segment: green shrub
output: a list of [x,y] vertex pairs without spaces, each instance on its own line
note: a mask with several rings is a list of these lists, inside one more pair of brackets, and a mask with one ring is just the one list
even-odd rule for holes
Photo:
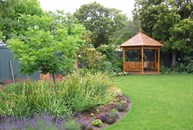
[[183,66],[185,71],[189,73],[193,73],[193,57],[187,56],[185,56],[184,59],[184,66]]
[[92,125],[96,127],[102,127],[103,125],[102,121],[99,119],[95,119],[97,120],[92,121]]
[[187,56],[185,56],[181,59],[179,59],[179,63],[178,61],[175,66],[173,68],[169,68],[165,67],[162,65],[161,66],[161,72],[164,73],[185,73],[183,72],[188,73],[193,73],[193,57]]
[[192,62],[188,63],[186,66],[186,71],[189,73],[193,73],[193,59]]
[[103,55],[98,51],[94,48],[89,48],[85,46],[79,50],[79,56],[78,61],[80,69],[81,68],[83,68],[91,70],[99,70],[103,64],[104,61],[105,63],[105,55]]
[[161,65],[160,70],[161,73],[170,73],[172,71],[167,67],[166,67],[163,65]]
[[[106,61],[111,63],[111,70],[107,70],[107,71],[112,72],[122,72],[122,65],[123,67],[122,62],[122,58],[123,57],[119,56],[118,52],[115,51],[117,46],[111,45],[102,45],[98,47],[97,50],[98,51],[104,55],[106,56],[106,60],[105,58]],[[104,67],[103,70],[107,69],[106,68],[106,66],[102,66]]]

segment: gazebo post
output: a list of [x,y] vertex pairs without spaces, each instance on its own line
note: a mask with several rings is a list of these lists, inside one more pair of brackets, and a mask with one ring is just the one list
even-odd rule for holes
[[160,72],[160,48],[158,48],[158,72]]
[[156,63],[156,61],[158,61],[157,53],[157,49],[154,49],[154,72],[157,68]]
[[144,72],[144,58],[143,60],[144,54],[144,47],[142,45],[141,54],[142,54],[141,57],[142,61],[141,59],[142,65],[142,75]]
[[155,48],[154,53],[154,61],[156,64],[157,58],[157,50]]
[[125,72],[125,63],[124,65],[125,61],[125,48],[123,46],[122,50],[123,56],[123,72]]

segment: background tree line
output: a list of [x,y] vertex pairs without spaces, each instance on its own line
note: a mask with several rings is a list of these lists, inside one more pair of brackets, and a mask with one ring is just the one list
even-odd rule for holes
[[171,52],[172,52],[172,56],[171,67],[175,67],[176,63],[176,57],[177,53],[180,53],[184,55],[190,54],[193,50],[193,2],[190,0],[140,0],[136,0],[134,14],[134,19],[136,19],[140,21],[140,25],[142,30],[148,35],[154,38],[164,44],[163,50],[162,51],[166,53]]
[[[69,40],[69,46],[78,47],[84,44],[84,48],[87,49],[92,47],[99,48],[95,50],[105,55],[105,59],[110,62],[112,66],[119,63],[111,62],[114,57],[118,57],[114,54],[114,50],[121,44],[140,31],[141,31],[159,41],[165,45],[162,50],[162,52],[167,53],[171,52],[172,56],[171,67],[175,67],[176,63],[176,56],[179,52],[184,57],[193,52],[193,3],[189,0],[136,0],[135,4],[135,8],[133,11],[133,18],[130,19],[118,9],[107,8],[96,2],[83,5],[73,14],[65,14],[60,12],[54,13],[49,12],[44,12],[37,0],[0,0],[0,38],[6,42],[7,40],[12,42],[16,40],[9,40],[17,37],[17,38],[24,41],[24,45],[30,44],[29,40],[26,43],[24,36],[29,35],[29,26],[34,31],[41,30],[48,31],[50,36],[52,36],[51,41],[42,41],[39,38],[39,42],[48,44],[52,41],[54,43],[63,43]],[[77,41],[64,37],[68,35],[79,36]],[[57,34],[56,31],[61,26],[65,26],[64,30]],[[77,31],[72,31],[76,25],[78,25],[81,31],[77,33]],[[81,49],[80,53],[76,50],[79,54],[86,55],[81,53],[85,52],[89,52]],[[77,46],[74,44],[75,42],[82,43]],[[61,38],[64,36],[63,42]],[[104,57],[97,53],[100,57]],[[81,59],[86,63],[85,59]],[[112,54],[112,57],[108,56]],[[52,53],[54,53],[53,49]],[[189,58],[190,62],[191,58]]]
[[[181,55],[183,61],[190,71],[193,71],[193,63],[193,59],[189,55],[193,50],[193,1],[189,0],[136,0],[135,4],[135,8],[133,11],[133,18],[129,19],[121,12],[115,9],[109,9],[104,7],[96,2],[89,4],[81,6],[75,13],[75,17],[80,21],[80,23],[84,24],[86,28],[92,32],[91,38],[92,40],[92,44],[96,47],[103,45],[119,45],[134,35],[138,32],[141,31],[159,41],[164,44],[162,51],[164,53],[172,53],[171,68],[176,69],[174,68],[180,64],[176,65],[177,61],[177,55]],[[103,48],[103,51],[100,51],[104,54],[110,54],[104,51],[104,46],[99,48]],[[110,57],[108,61],[111,61]],[[99,51],[102,49],[98,49]]]

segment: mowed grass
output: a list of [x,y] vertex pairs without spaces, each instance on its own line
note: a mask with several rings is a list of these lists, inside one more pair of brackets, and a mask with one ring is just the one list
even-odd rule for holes
[[108,130],[193,130],[193,74],[169,74],[167,75],[131,75],[113,78],[114,83],[121,88],[123,92],[126,96],[130,97],[132,104],[132,106],[129,112],[122,120],[111,126],[105,129]]

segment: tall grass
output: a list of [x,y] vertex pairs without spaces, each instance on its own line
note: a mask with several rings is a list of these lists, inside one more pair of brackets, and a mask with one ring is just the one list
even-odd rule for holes
[[84,76],[76,73],[69,77],[68,78],[65,83],[65,89],[64,87],[62,91],[64,94],[64,100],[67,104],[66,105],[74,111],[79,112],[99,105],[103,105],[113,100],[115,97],[119,92],[117,88],[114,85],[106,74],[99,73],[97,74],[86,73]]

